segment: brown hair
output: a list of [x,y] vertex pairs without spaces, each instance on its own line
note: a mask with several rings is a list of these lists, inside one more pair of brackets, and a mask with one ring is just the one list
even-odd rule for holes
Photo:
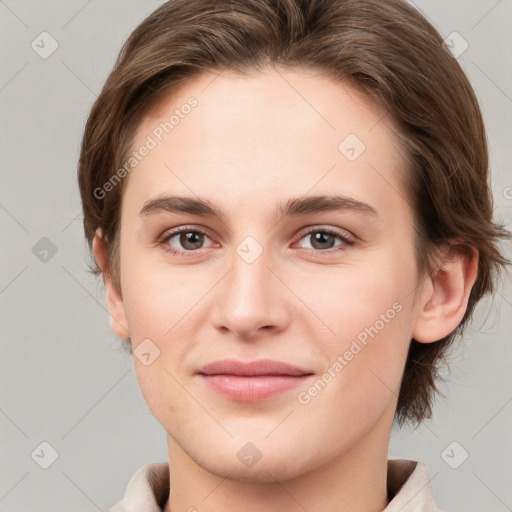
[[[499,251],[498,242],[510,235],[503,226],[492,221],[493,203],[489,184],[488,153],[482,117],[475,95],[459,64],[443,46],[441,37],[428,21],[402,0],[171,0],[162,5],[137,27],[123,46],[117,61],[91,111],[85,130],[79,163],[78,177],[83,206],[85,234],[90,246],[97,228],[101,228],[108,252],[109,266],[107,275],[119,289],[119,227],[123,182],[106,190],[102,188],[124,164],[134,132],[142,118],[156,101],[192,76],[205,71],[228,69],[248,73],[274,65],[320,69],[337,79],[348,81],[387,111],[406,150],[409,162],[406,188],[408,198],[415,212],[416,253],[419,270],[425,276],[434,271],[431,257],[436,247],[454,240],[477,249],[479,254],[478,277],[470,295],[467,311],[457,330],[438,342],[425,344],[412,340],[403,377],[396,413],[397,423],[416,422],[429,418],[440,367],[454,338],[461,333],[479,299],[494,290],[494,283],[501,266],[509,263]],[[101,272],[95,264],[93,272]]]

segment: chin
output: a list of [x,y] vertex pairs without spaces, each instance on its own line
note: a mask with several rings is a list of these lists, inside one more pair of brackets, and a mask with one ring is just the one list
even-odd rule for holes
[[283,460],[268,460],[264,461],[262,457],[253,467],[245,467],[237,460],[219,464],[218,462],[202,460],[196,460],[197,464],[210,473],[221,478],[252,484],[271,484],[277,481],[282,482],[295,478],[307,472],[307,468],[301,468],[298,462],[288,459],[283,464]]

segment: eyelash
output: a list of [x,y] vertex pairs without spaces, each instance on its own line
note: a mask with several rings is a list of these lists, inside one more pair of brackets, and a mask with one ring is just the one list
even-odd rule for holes
[[[323,233],[332,235],[340,239],[343,243],[338,246],[325,250],[304,248],[302,247],[298,250],[310,252],[331,254],[335,253],[342,252],[348,247],[355,245],[356,241],[352,238],[332,228],[326,227],[316,227],[302,234],[299,240],[314,233]],[[166,251],[174,255],[184,256],[186,257],[198,251],[199,249],[184,251],[179,250],[172,247],[168,244],[169,240],[182,233],[200,233],[210,238],[205,231],[196,227],[185,226],[163,234],[157,241],[159,245]],[[335,247],[342,247],[341,249]]]

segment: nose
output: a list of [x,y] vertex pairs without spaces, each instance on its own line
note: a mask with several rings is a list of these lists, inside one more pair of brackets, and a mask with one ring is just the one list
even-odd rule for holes
[[260,337],[263,333],[276,333],[285,329],[291,318],[290,294],[281,280],[275,276],[279,273],[273,262],[269,251],[264,250],[257,259],[251,262],[235,252],[230,262],[230,270],[216,287],[215,302],[213,320],[215,327],[220,330],[229,331],[239,339],[250,340]]

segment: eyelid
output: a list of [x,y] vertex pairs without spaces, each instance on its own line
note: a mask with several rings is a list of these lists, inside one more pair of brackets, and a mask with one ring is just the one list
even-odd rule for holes
[[316,224],[305,227],[301,230],[298,235],[298,240],[309,234],[316,232],[325,232],[339,237],[345,240],[356,243],[356,238],[352,234],[346,230],[332,226],[328,225],[323,225]]
[[[303,228],[299,233],[296,238],[295,244],[305,237],[316,232],[324,232],[339,238],[344,243],[326,250],[312,249],[299,247],[300,250],[321,254],[330,254],[342,252],[347,246],[352,246],[357,243],[356,238],[346,230],[330,226],[314,224]],[[204,248],[193,250],[183,250],[172,248],[166,244],[170,239],[182,233],[191,232],[200,233],[211,239],[207,229],[197,225],[184,225],[164,232],[157,240],[158,244],[163,247],[168,252],[172,254],[185,255],[192,255]],[[336,249],[340,247],[346,247],[344,248]]]
[[[201,233],[211,239],[211,237],[206,229],[196,225],[186,225],[167,230],[161,235],[157,239],[158,244],[163,246],[172,238],[182,233],[193,232]],[[193,253],[198,251],[200,249],[193,251],[186,251],[173,248],[171,252],[184,253]]]

